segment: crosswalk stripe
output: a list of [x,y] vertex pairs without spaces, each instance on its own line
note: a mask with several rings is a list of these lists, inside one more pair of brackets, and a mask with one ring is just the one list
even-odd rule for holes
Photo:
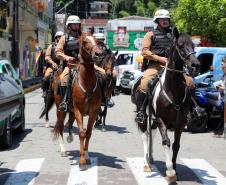
[[7,180],[5,184],[6,185],[15,185],[13,184],[22,185],[33,185],[35,180],[35,178],[38,174],[39,171],[41,167],[43,162],[44,162],[44,158],[39,158],[35,159],[29,159],[21,160],[17,165],[15,169],[15,173],[14,171]]
[[168,185],[168,184],[164,178],[160,173],[154,164],[153,166],[152,164],[152,168],[153,168],[151,173],[145,173],[143,170],[144,164],[144,160],[145,159],[136,157],[137,158],[127,158],[127,163],[128,163],[131,170],[136,179],[138,184],[141,185]]
[[226,183],[226,178],[213,167],[205,160],[203,159],[187,159],[183,158],[181,159],[184,163],[184,164],[190,168],[202,182],[203,184],[208,185],[225,185]]
[[80,171],[79,169],[79,165],[78,163],[79,159],[77,158],[76,160],[72,160],[71,168],[70,173],[68,180],[67,185],[97,185],[98,183],[98,175],[97,162],[97,158],[90,158],[91,160],[91,165],[89,165],[87,170],[85,171]]

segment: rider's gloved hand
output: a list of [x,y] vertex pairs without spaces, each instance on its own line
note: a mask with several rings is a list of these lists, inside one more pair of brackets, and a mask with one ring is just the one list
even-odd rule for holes
[[54,62],[53,61],[52,66],[55,70],[56,69],[58,68],[57,64]]

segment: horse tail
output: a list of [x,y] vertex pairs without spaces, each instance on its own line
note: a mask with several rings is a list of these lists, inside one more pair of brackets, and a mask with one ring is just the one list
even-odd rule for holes
[[54,98],[55,97],[52,96],[48,97],[46,104],[43,106],[42,111],[42,112],[39,118],[42,118],[45,114],[49,112],[53,106],[54,102]]
[[59,112],[57,114],[57,121],[55,126],[53,130],[52,129],[53,136],[53,140],[57,140],[60,135],[63,136],[62,133],[63,133],[64,125],[64,118],[62,123],[61,121],[63,120],[59,119],[60,116],[61,118],[60,113],[62,115],[67,113]]

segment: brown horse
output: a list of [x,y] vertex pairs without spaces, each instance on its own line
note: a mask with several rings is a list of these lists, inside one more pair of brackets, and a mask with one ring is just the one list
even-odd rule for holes
[[[97,78],[95,72],[94,66],[94,62],[100,58],[101,52],[97,45],[95,39],[91,35],[87,33],[83,33],[80,39],[80,43],[79,58],[80,62],[76,73],[73,78],[72,85],[72,106],[71,110],[74,114],[75,119],[77,123],[79,131],[80,147],[80,155],[79,166],[80,170],[86,170],[87,168],[86,164],[90,164],[90,160],[88,155],[88,151],[89,141],[92,133],[92,129],[95,121],[98,115],[101,103],[101,93]],[[58,115],[63,113],[57,112],[57,122],[55,127],[53,131],[54,135],[56,138],[60,135],[62,136],[64,124],[63,123],[65,118]],[[83,117],[87,115],[89,116],[88,121],[87,127],[85,130],[83,123]]]
[[[104,109],[100,108],[100,112],[96,121],[95,126],[103,125],[102,126],[102,130],[105,131],[105,122],[107,114],[108,104],[109,99],[111,98],[114,87],[113,78],[113,70],[116,59],[116,55],[118,54],[118,50],[114,53],[109,50],[107,55],[104,58],[102,65],[102,68],[105,70],[106,76],[103,78],[101,75],[100,79],[102,86],[102,93],[104,93],[104,99],[102,99],[102,104],[103,108]],[[103,118],[103,122],[102,120]]]
[[[145,123],[143,125],[139,124],[138,125],[142,132],[142,137],[144,148],[144,156],[145,162],[144,171],[151,171],[151,164],[153,161],[153,147],[152,132],[158,128],[162,137],[162,144],[165,151],[166,163],[166,173],[167,179],[170,183],[176,181],[177,178],[176,173],[176,162],[177,156],[180,146],[180,140],[182,132],[187,122],[187,117],[190,105],[191,100],[189,91],[185,80],[184,73],[189,71],[191,75],[194,75],[197,70],[199,66],[199,62],[195,56],[194,47],[191,39],[189,35],[184,33],[180,34],[177,29],[174,29],[174,39],[169,53],[168,62],[161,77],[159,77],[159,82],[156,86],[154,92],[149,92],[149,124]],[[173,155],[171,160],[170,147],[170,140],[167,133],[168,128],[174,130],[174,141],[172,147]]]

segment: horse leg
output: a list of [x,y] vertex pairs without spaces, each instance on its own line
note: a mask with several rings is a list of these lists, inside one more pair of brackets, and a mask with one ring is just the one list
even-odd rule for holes
[[73,112],[70,112],[69,115],[69,119],[67,123],[67,126],[69,134],[67,137],[67,142],[70,143],[73,141],[72,128],[73,123],[75,118],[74,119],[74,115]]
[[167,129],[165,124],[161,118],[157,118],[158,126],[160,133],[162,137],[162,144],[165,151],[166,163],[166,169],[167,167],[166,174],[166,180],[170,183],[175,182],[177,178],[175,170],[173,168],[173,164],[171,159],[170,150],[170,140],[167,134]]
[[106,117],[107,113],[107,108],[108,108],[106,104],[104,107],[104,109],[102,113],[103,122],[102,123],[102,131],[106,131],[105,124]]
[[150,165],[153,164],[154,160],[153,155],[153,148],[154,138],[157,132],[156,122],[153,123],[153,122],[152,118],[149,118],[149,123],[152,123],[148,125],[149,133],[149,141],[148,139],[149,143],[148,142],[149,150],[149,163]]
[[148,140],[149,140],[148,136],[148,132],[147,131],[143,131],[145,132],[142,132],[141,137],[142,137],[144,152],[144,172],[151,172],[151,168],[148,158],[148,147],[149,143]]
[[172,158],[173,166],[173,167],[176,172],[176,162],[177,156],[180,146],[180,140],[182,132],[181,128],[179,131],[179,129],[175,129],[174,134],[174,142],[172,146],[173,154]]
[[83,171],[87,169],[85,155],[85,151],[84,147],[85,149],[84,143],[86,135],[86,132],[84,128],[83,127],[83,117],[81,113],[80,113],[78,109],[74,108],[74,114],[77,124],[79,131],[80,148],[80,154],[79,163],[79,167],[80,171]]
[[97,116],[98,116],[98,111],[94,111],[94,113],[90,114],[89,117],[87,126],[85,142],[85,156],[86,162],[87,164],[91,164],[91,161],[88,154],[89,141],[91,137],[92,133],[92,130],[94,122],[95,121]]
[[100,106],[99,113],[99,114],[96,119],[95,126],[96,127],[100,125],[101,124],[102,114],[102,110]]

